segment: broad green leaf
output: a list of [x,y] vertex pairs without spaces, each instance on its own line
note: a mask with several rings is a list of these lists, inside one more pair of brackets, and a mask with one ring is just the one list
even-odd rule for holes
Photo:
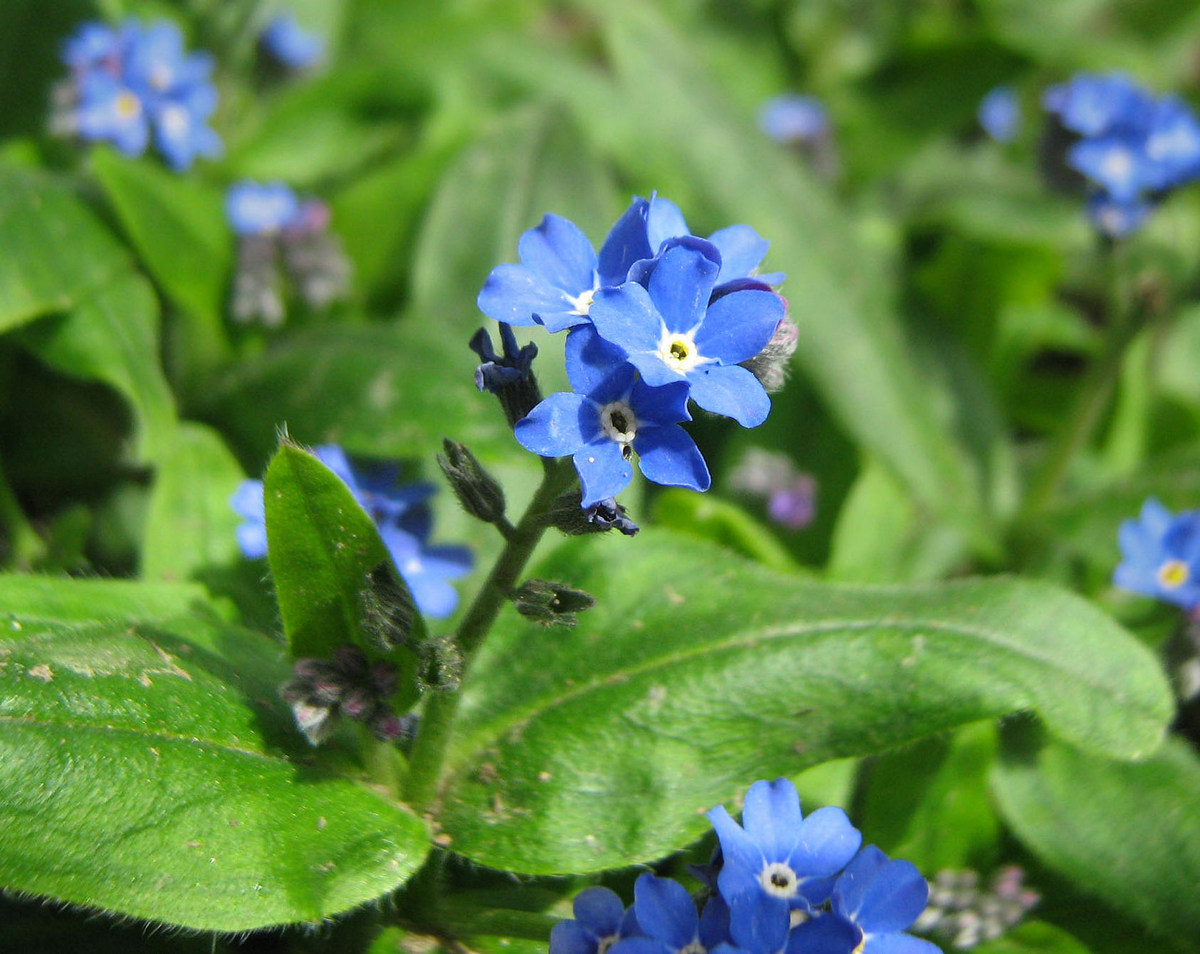
[[[968,456],[935,411],[930,389],[907,346],[891,305],[883,257],[866,248],[847,215],[791,156],[760,141],[751,116],[739,111],[662,17],[645,4],[605,4],[607,34],[619,82],[616,110],[626,127],[638,130],[636,149],[668,160],[701,191],[700,208],[690,211],[689,224],[703,232],[734,223],[748,223],[772,243],[764,268],[788,272],[783,292],[801,333],[796,358],[847,432],[889,467],[928,510],[957,523],[983,545],[991,537]],[[649,90],[654,89],[653,109],[637,108]]]
[[126,252],[92,212],[60,182],[39,173],[0,167],[0,332],[46,313],[70,310],[130,266]]
[[230,500],[244,476],[241,467],[216,432],[202,425],[185,422],[176,430],[173,444],[158,464],[148,504],[141,567],[142,577],[170,581],[190,580],[198,570],[230,563],[239,558],[235,532],[242,519],[233,511]]
[[424,624],[372,521],[344,482],[311,453],[285,442],[268,466],[264,479],[264,497],[269,548],[268,558],[290,650],[294,657],[329,657],[337,647],[353,643],[377,657],[382,650],[394,650],[391,657],[404,667],[398,704],[403,708],[414,701],[415,659],[408,646],[396,645],[406,633],[376,631],[371,611],[376,573],[383,572],[395,588],[395,596],[407,605],[399,610],[408,618],[413,641],[424,640]]
[[1140,762],[1117,762],[1050,740],[1037,749],[1024,734],[1006,738],[1006,757],[993,771],[993,789],[1006,820],[1020,839],[1045,863],[1068,876],[1080,887],[1130,915],[1180,951],[1193,951],[1200,936],[1200,907],[1195,902],[1200,873],[1200,763],[1194,750],[1182,739],[1172,739],[1156,755]]
[[280,647],[270,639],[220,622],[200,587],[0,577],[0,598],[10,618],[0,643],[0,823],[7,834],[0,842],[0,881],[6,888],[197,930],[241,931],[291,922],[319,920],[355,907],[397,887],[417,868],[427,849],[427,827],[402,805],[354,780],[302,763],[306,750],[276,689],[288,674]]
[[468,336],[478,325],[493,323],[476,309],[475,299],[492,268],[503,263],[520,261],[516,247],[521,233],[538,225],[547,212],[564,216],[582,228],[597,249],[614,219],[609,181],[588,143],[561,108],[540,106],[504,115],[446,171],[418,238],[413,274],[413,311],[418,319]]
[[186,332],[189,351],[203,349],[208,356],[219,356],[224,348],[224,303],[233,265],[233,234],[225,219],[223,193],[213,186],[173,173],[154,160],[131,160],[109,149],[98,149],[93,157],[93,168],[130,239],[151,274],[172,301],[184,311],[190,324]]
[[790,773],[833,758],[870,753],[994,716],[1033,709],[1054,733],[1088,748],[1126,757],[1145,756],[1159,744],[1174,707],[1155,658],[1119,626],[1080,598],[1043,584],[1001,578],[912,587],[830,585],[778,574],[697,541],[647,529],[635,539],[567,542],[532,573],[583,587],[599,601],[568,634],[540,630],[507,613],[467,677],[467,694],[441,795],[440,824],[451,836],[453,849],[487,865],[535,873],[595,870],[650,860],[680,846],[704,831],[703,812],[761,778]]
[[280,342],[261,357],[243,363],[217,384],[206,412],[237,445],[265,455],[283,426],[294,439],[309,444],[336,442],[347,448],[391,458],[433,457],[445,436],[467,443],[478,454],[511,453],[514,443],[494,396],[476,391],[472,376],[479,359],[467,348],[468,335],[448,334],[444,324],[413,317],[395,326],[328,326],[305,329]]
[[1037,920],[1024,922],[1000,938],[980,944],[972,949],[975,954],[1091,954],[1091,949],[1062,929],[1050,924]]
[[88,380],[96,380],[111,386],[131,404],[138,427],[138,458],[156,460],[170,448],[176,423],[174,398],[162,370],[159,352],[159,305],[147,280],[130,270],[88,294],[68,313],[26,328],[21,339],[43,360],[63,373]]

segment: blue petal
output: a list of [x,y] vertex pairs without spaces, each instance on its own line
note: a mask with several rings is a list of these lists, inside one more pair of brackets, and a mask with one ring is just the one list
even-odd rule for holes
[[696,346],[702,355],[729,365],[736,364],[754,357],[767,345],[784,315],[784,306],[781,298],[773,292],[747,289],[723,296],[709,306],[704,321],[695,338]]
[[774,954],[785,946],[789,931],[790,914],[787,902],[759,890],[734,897],[730,900],[730,932],[736,944],[747,951],[757,954]]
[[477,305],[482,312],[497,321],[516,326],[530,326],[538,323],[536,316],[540,316],[541,322],[554,332],[571,324],[587,323],[587,316],[571,315],[573,307],[568,298],[560,289],[551,286],[525,265],[506,264],[494,267],[477,297]]
[[639,456],[639,467],[646,478],[661,485],[682,487],[703,492],[711,486],[711,478],[704,460],[693,439],[681,428],[676,425],[639,427],[633,445]]
[[721,257],[721,268],[717,281],[721,283],[740,278],[748,277],[763,260],[769,247],[769,242],[761,237],[753,228],[747,225],[735,225],[714,232],[708,240],[719,249]]
[[600,937],[615,935],[619,932],[624,912],[624,907],[619,897],[612,890],[602,887],[593,887],[584,890],[577,895],[573,904],[573,909],[576,919],[585,924],[596,935]]
[[581,483],[583,494],[581,506],[586,508],[608,498],[617,496],[629,483],[632,478],[632,465],[623,458],[620,446],[606,437],[586,444],[573,454],[573,458]]
[[609,948],[608,954],[676,954],[666,943],[658,939],[649,937],[637,936],[633,937],[625,937]]
[[648,289],[650,298],[667,329],[672,332],[684,333],[692,330],[704,319],[707,306],[720,266],[695,249],[680,245],[667,250],[662,256],[650,277]]
[[[592,325],[584,325],[572,329],[567,338],[565,349],[565,361],[568,377],[575,392],[590,395],[596,402],[603,403],[627,393],[634,377],[634,370],[628,363],[624,350],[603,338]],[[616,371],[622,371],[623,377],[613,378]]]
[[421,561],[425,572],[434,577],[452,579],[465,575],[471,571],[474,565],[474,555],[470,548],[462,545],[435,545],[422,548]]
[[424,614],[439,618],[450,616],[454,611],[458,603],[458,594],[454,587],[446,581],[421,574],[410,574],[404,577],[417,607]]
[[265,523],[257,522],[246,522],[236,527],[236,538],[242,554],[249,559],[258,559],[266,556],[268,552],[268,541]]
[[886,934],[875,936],[867,935],[862,954],[942,954],[941,948],[929,941],[904,934]]
[[680,380],[660,386],[651,386],[642,381],[637,382],[633,387],[630,398],[630,404],[639,421],[661,426],[675,424],[692,419],[687,407],[690,388],[686,381]]
[[756,843],[767,859],[774,862],[783,861],[793,849],[799,835],[802,819],[799,797],[794,785],[787,779],[781,777],[772,782],[758,781],[751,786],[745,798],[743,810],[743,824],[747,833]]
[[719,944],[733,942],[730,930],[731,913],[726,901],[717,893],[713,893],[707,900],[699,920],[698,936],[703,947],[710,952]]
[[357,498],[360,492],[360,488],[354,468],[344,450],[338,445],[329,444],[314,447],[311,452],[328,468],[348,486]]
[[687,224],[679,208],[672,202],[655,194],[650,198],[646,216],[646,229],[649,246],[653,255],[657,254],[663,243],[670,239],[688,235],[689,231]]
[[598,273],[601,287],[619,285],[627,280],[630,267],[637,261],[652,257],[654,252],[650,247],[647,235],[646,218],[649,203],[643,198],[635,197],[631,204],[614,225],[605,240],[598,255]]
[[562,920],[551,927],[549,943],[549,954],[597,954],[598,947],[596,937],[578,922],[573,920]]
[[265,522],[265,507],[263,482],[259,480],[248,479],[241,482],[230,501],[233,511],[245,519],[260,522]]
[[794,871],[804,877],[823,877],[834,874],[844,868],[857,852],[862,840],[861,833],[852,825],[843,809],[828,805],[819,809],[804,820],[798,833],[798,840],[787,861]]
[[770,412],[770,399],[760,382],[750,371],[737,365],[729,366],[709,365],[697,369],[687,375],[692,399],[703,409],[734,418],[744,427],[753,427],[762,423]]
[[874,845],[865,846],[840,876],[833,893],[833,907],[836,912],[855,921],[867,934],[901,932],[913,923],[925,908],[928,898],[928,884],[913,864],[903,860],[891,860]]
[[631,355],[641,352],[656,353],[661,332],[662,320],[647,290],[638,284],[630,282],[615,288],[602,289],[597,293],[590,312],[591,321],[602,337]]
[[863,938],[862,931],[845,919],[834,914],[825,914],[813,918],[797,926],[792,932],[788,940],[786,954],[851,954]]
[[683,886],[669,878],[659,878],[646,872],[637,879],[634,890],[636,916],[641,927],[648,935],[664,942],[673,949],[678,950],[690,945],[697,937],[699,920],[694,901]]
[[758,873],[763,863],[762,853],[757,844],[730,815],[724,806],[718,805],[706,814],[719,840],[724,861],[719,876],[719,885],[722,896],[729,898],[758,887]]
[[521,262],[550,286],[565,291],[574,297],[594,287],[596,262],[596,255],[586,235],[571,221],[553,214],[547,214],[536,228],[526,231],[519,240],[518,249]]
[[601,433],[598,406],[583,395],[558,391],[540,402],[527,416],[516,423],[514,433],[519,443],[528,450],[544,457],[560,457],[570,455]]

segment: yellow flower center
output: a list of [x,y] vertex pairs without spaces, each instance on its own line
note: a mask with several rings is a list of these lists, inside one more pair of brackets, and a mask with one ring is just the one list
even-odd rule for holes
[[139,98],[131,92],[125,91],[117,95],[115,102],[115,107],[118,117],[122,119],[130,119],[135,117],[141,113],[141,104]]
[[1187,583],[1190,577],[1189,567],[1185,562],[1176,559],[1165,562],[1158,570],[1158,579],[1161,585],[1168,589],[1174,589]]
[[660,338],[657,356],[670,368],[678,373],[685,374],[700,364],[709,363],[699,354],[693,339],[693,332],[683,333],[670,333],[664,328]]

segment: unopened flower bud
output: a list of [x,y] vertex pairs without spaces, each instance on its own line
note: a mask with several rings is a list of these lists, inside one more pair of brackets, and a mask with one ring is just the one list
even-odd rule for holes
[[510,426],[526,416],[542,399],[541,392],[530,365],[537,354],[537,345],[530,343],[519,347],[510,325],[500,322],[499,327],[503,353],[497,355],[487,329],[479,329],[468,344],[483,362],[476,369],[475,379],[477,388],[497,395]]
[[579,535],[602,532],[616,529],[626,536],[632,536],[638,533],[640,528],[628,517],[626,509],[612,497],[586,508],[581,507],[582,496],[579,490],[560,496],[549,509],[544,518],[548,524],[569,535]]
[[445,439],[443,443],[444,454],[439,454],[437,458],[439,465],[446,476],[458,500],[468,514],[487,523],[499,523],[504,519],[505,501],[503,490],[498,481],[489,474],[465,445]]
[[592,607],[596,601],[590,594],[557,582],[535,579],[523,583],[513,595],[513,602],[519,613],[529,619],[547,625],[574,626],[577,620],[577,614]]
[[786,382],[789,362],[797,347],[798,329],[786,314],[777,327],[771,339],[759,354],[740,364],[756,376],[767,392],[774,392],[780,390]]

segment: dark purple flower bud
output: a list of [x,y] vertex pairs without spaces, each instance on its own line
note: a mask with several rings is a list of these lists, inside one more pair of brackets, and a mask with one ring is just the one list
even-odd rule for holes
[[487,329],[479,329],[469,342],[469,346],[483,361],[476,369],[475,380],[478,390],[497,394],[510,426],[525,417],[542,399],[541,392],[531,368],[532,362],[539,350],[532,342],[520,347],[509,324],[498,323],[503,352],[497,355]]

